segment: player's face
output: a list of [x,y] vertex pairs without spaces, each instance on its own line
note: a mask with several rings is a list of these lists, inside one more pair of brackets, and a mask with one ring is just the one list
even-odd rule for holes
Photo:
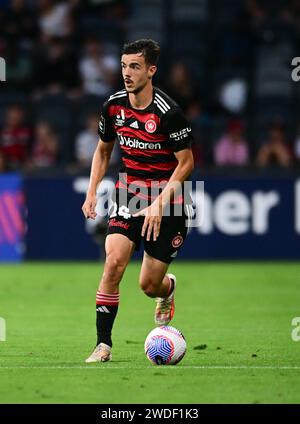
[[121,60],[122,74],[127,92],[136,94],[142,90],[151,80],[153,76],[156,71],[156,66],[146,64],[144,57],[139,53],[137,54],[123,54]]

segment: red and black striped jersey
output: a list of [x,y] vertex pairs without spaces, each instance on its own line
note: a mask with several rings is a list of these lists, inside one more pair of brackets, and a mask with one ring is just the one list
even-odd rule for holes
[[[193,140],[190,126],[179,106],[172,99],[159,89],[154,86],[152,103],[143,110],[133,108],[130,103],[128,94],[125,89],[115,93],[104,103],[99,123],[99,136],[103,142],[111,142],[117,139],[121,147],[123,166],[122,172],[127,174],[127,185],[137,180],[141,180],[147,184],[156,181],[166,181],[170,178],[178,163],[174,153],[190,147]],[[117,187],[122,184],[119,180]]]

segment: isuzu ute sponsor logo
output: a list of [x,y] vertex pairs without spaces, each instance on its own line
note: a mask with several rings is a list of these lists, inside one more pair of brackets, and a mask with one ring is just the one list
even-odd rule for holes
[[161,149],[161,144],[159,143],[152,143],[141,141],[137,139],[134,139],[130,137],[123,136],[119,134],[118,135],[118,139],[121,146],[123,145],[127,147],[130,147],[140,149],[159,150]]
[[187,127],[177,132],[171,133],[169,137],[172,139],[175,139],[175,141],[178,141],[187,137],[189,136],[187,135],[191,132],[191,128],[189,127]]

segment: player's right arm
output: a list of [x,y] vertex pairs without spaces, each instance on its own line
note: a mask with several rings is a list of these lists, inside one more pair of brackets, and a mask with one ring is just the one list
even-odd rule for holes
[[91,168],[89,187],[88,188],[86,198],[82,208],[84,215],[87,218],[95,219],[97,215],[95,211],[97,199],[96,193],[98,185],[102,180],[105,175],[108,168],[111,155],[113,148],[114,142],[109,142],[111,143],[104,142],[100,139],[96,149],[93,156]]
[[108,168],[110,159],[114,144],[114,140],[116,136],[113,125],[108,112],[109,104],[107,101],[103,106],[102,112],[100,117],[98,133],[100,138],[96,149],[94,153],[91,167],[90,180],[85,202],[82,207],[83,214],[87,218],[95,219],[97,215],[95,211],[97,200],[96,192],[98,184],[100,183],[105,175]]

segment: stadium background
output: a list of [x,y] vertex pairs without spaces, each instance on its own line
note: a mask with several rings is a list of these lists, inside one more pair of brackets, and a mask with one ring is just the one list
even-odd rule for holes
[[[0,402],[210,402],[299,402],[298,344],[291,340],[291,320],[299,315],[300,199],[299,171],[300,151],[299,114],[299,84],[292,77],[292,60],[300,54],[300,3],[296,0],[91,0],[87,1],[21,0],[0,0],[0,56],[6,60],[6,81],[0,82],[0,263],[0,315],[7,321],[7,342],[1,343]],[[199,217],[203,225],[193,228],[179,257],[172,266],[179,280],[177,313],[173,324],[184,331],[190,349],[182,364],[173,371],[147,369],[141,341],[152,327],[153,304],[131,283],[138,280],[139,262],[130,264],[125,277],[120,315],[115,332],[115,360],[105,368],[105,390],[100,387],[97,372],[87,371],[82,362],[94,341],[94,292],[102,268],[104,227],[101,221],[95,225],[85,221],[81,212],[93,150],[97,142],[97,120],[104,98],[123,87],[120,77],[119,56],[123,43],[144,37],[157,40],[163,49],[155,82],[179,103],[193,127],[195,164],[193,182],[204,180],[204,215]],[[119,166],[119,151],[115,149],[106,182],[111,185]],[[281,258],[296,261],[278,262]],[[235,261],[215,262],[219,259]]]
[[[1,82],[0,115],[0,160],[1,260],[28,259],[95,259],[100,255],[96,239],[101,243],[101,223],[95,228],[85,228],[80,209],[84,196],[91,157],[96,141],[96,121],[103,102],[108,95],[122,87],[118,60],[122,43],[142,37],[151,37],[161,43],[162,49],[159,71],[154,82],[177,100],[192,123],[195,140],[194,152],[196,161],[194,180],[204,180],[207,197],[203,227],[194,228],[182,254],[183,258],[299,258],[299,195],[297,188],[300,152],[299,117],[298,107],[299,84],[292,80],[292,59],[296,57],[299,44],[299,3],[295,1],[179,1],[56,1],[44,0],[36,2],[18,0],[10,2],[1,1],[0,24],[0,56],[6,59],[7,82]],[[118,168],[119,156],[116,148],[109,174],[113,179]],[[17,192],[10,188],[11,177],[19,187]],[[25,213],[21,209],[23,192]],[[258,240],[262,249],[254,249]],[[265,145],[271,146],[267,154]]]

